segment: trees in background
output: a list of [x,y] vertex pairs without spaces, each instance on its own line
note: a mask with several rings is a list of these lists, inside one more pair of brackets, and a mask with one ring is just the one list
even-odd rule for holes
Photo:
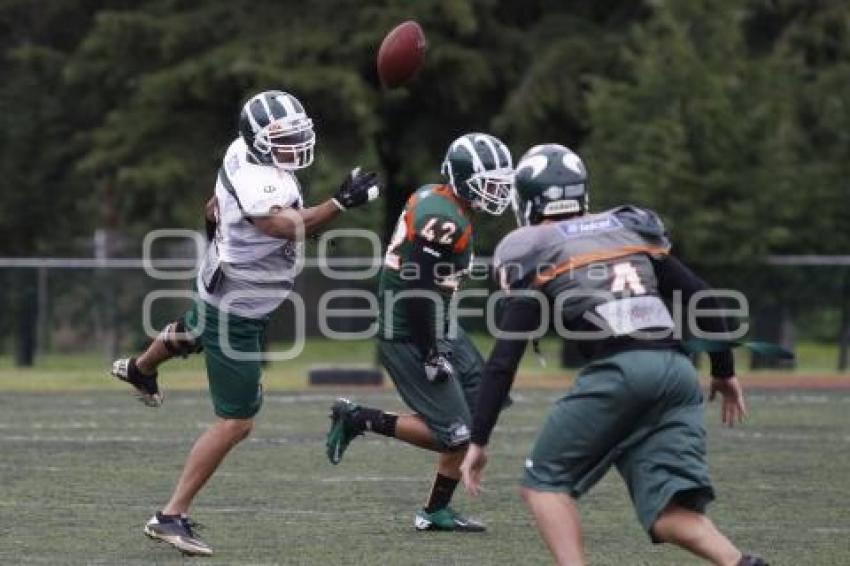
[[[588,158],[594,208],[631,200],[657,209],[672,228],[679,253],[697,264],[744,264],[769,253],[847,253],[850,246],[847,211],[850,143],[850,6],[821,0],[571,0],[426,0],[414,3],[403,0],[313,2],[224,0],[64,0],[0,0],[0,231],[0,255],[74,255],[97,226],[138,236],[151,228],[201,225],[199,212],[210,191],[220,156],[236,133],[237,110],[249,94],[267,88],[286,88],[304,100],[317,125],[319,158],[305,176],[311,202],[329,195],[353,163],[379,169],[388,180],[386,206],[342,221],[368,225],[386,236],[411,190],[439,179],[439,165],[448,142],[464,131],[485,130],[504,138],[517,157],[532,144],[551,141],[569,144]],[[383,34],[405,18],[421,22],[430,42],[426,66],[410,88],[382,91],[375,78],[374,57]],[[484,220],[479,250],[487,254],[512,219]]]

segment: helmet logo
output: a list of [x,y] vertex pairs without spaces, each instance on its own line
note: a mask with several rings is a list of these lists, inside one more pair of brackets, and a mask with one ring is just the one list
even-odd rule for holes
[[581,159],[574,153],[570,152],[565,152],[563,156],[563,162],[564,166],[578,174],[583,175],[584,173]]
[[531,174],[531,178],[534,178],[541,174],[546,168],[548,164],[548,157],[545,155],[533,155],[521,161],[518,167],[517,171],[530,167],[532,169]]

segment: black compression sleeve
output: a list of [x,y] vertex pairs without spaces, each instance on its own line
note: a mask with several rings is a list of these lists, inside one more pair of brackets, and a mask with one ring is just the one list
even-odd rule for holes
[[[683,306],[687,306],[692,296],[698,291],[711,289],[706,283],[677,258],[673,256],[667,256],[660,260],[653,260],[654,265],[659,284],[659,290],[663,297],[670,299],[675,291],[681,291]],[[711,375],[716,378],[728,378],[734,375],[734,359],[730,349],[719,352],[714,352],[709,354],[711,362]],[[714,333],[728,332],[729,327],[725,319],[721,317],[709,317],[701,319],[700,325],[701,329]],[[722,306],[715,296],[707,296],[699,301],[699,307],[704,308],[721,310]]]
[[[409,290],[436,292],[436,276],[437,264],[449,260],[451,256],[451,249],[445,246],[436,246],[417,236],[414,240],[409,263],[413,264],[406,287]],[[413,341],[424,356],[436,345],[436,322],[438,318],[436,312],[437,306],[434,301],[426,297],[409,297],[403,300]],[[401,270],[408,273],[403,265]]]
[[[498,339],[484,367],[484,374],[475,407],[471,441],[481,446],[486,445],[513,383],[518,365],[524,353],[528,339]],[[539,302],[533,300],[518,298],[508,298],[499,325],[500,330],[507,332],[531,332],[538,327],[541,315]]]

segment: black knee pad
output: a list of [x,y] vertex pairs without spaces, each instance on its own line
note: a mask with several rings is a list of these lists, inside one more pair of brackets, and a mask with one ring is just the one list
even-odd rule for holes
[[185,358],[192,354],[200,353],[203,349],[201,343],[187,331],[184,321],[181,319],[167,325],[159,335],[167,351],[173,356],[178,356]]

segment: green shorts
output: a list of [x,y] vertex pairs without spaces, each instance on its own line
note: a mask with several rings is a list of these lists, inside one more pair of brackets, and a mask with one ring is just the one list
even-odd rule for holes
[[424,419],[428,426],[444,449],[450,450],[469,443],[472,418],[470,407],[474,406],[482,377],[484,361],[479,352],[463,330],[459,328],[457,337],[453,340],[441,340],[438,345],[440,351],[451,352],[451,361],[455,371],[455,377],[441,383],[430,383],[425,376],[423,357],[413,342],[378,340],[379,359],[388,372],[400,396],[410,409]]
[[673,498],[679,503],[701,513],[714,496],[706,462],[706,436],[703,420],[703,398],[695,369],[687,357],[674,350],[638,350],[623,352],[591,363],[579,375],[572,389],[554,404],[525,464],[523,485],[534,490],[566,492],[576,498],[588,491],[614,464],[625,481],[640,522],[651,536],[651,528],[659,514]]
[[[194,333],[203,346],[210,392],[212,397],[215,415],[227,419],[248,419],[256,415],[262,406],[261,366],[262,340],[268,319],[251,319],[225,313],[198,298],[191,309],[184,314],[184,322],[188,330]],[[244,356],[253,359],[238,359]]]

